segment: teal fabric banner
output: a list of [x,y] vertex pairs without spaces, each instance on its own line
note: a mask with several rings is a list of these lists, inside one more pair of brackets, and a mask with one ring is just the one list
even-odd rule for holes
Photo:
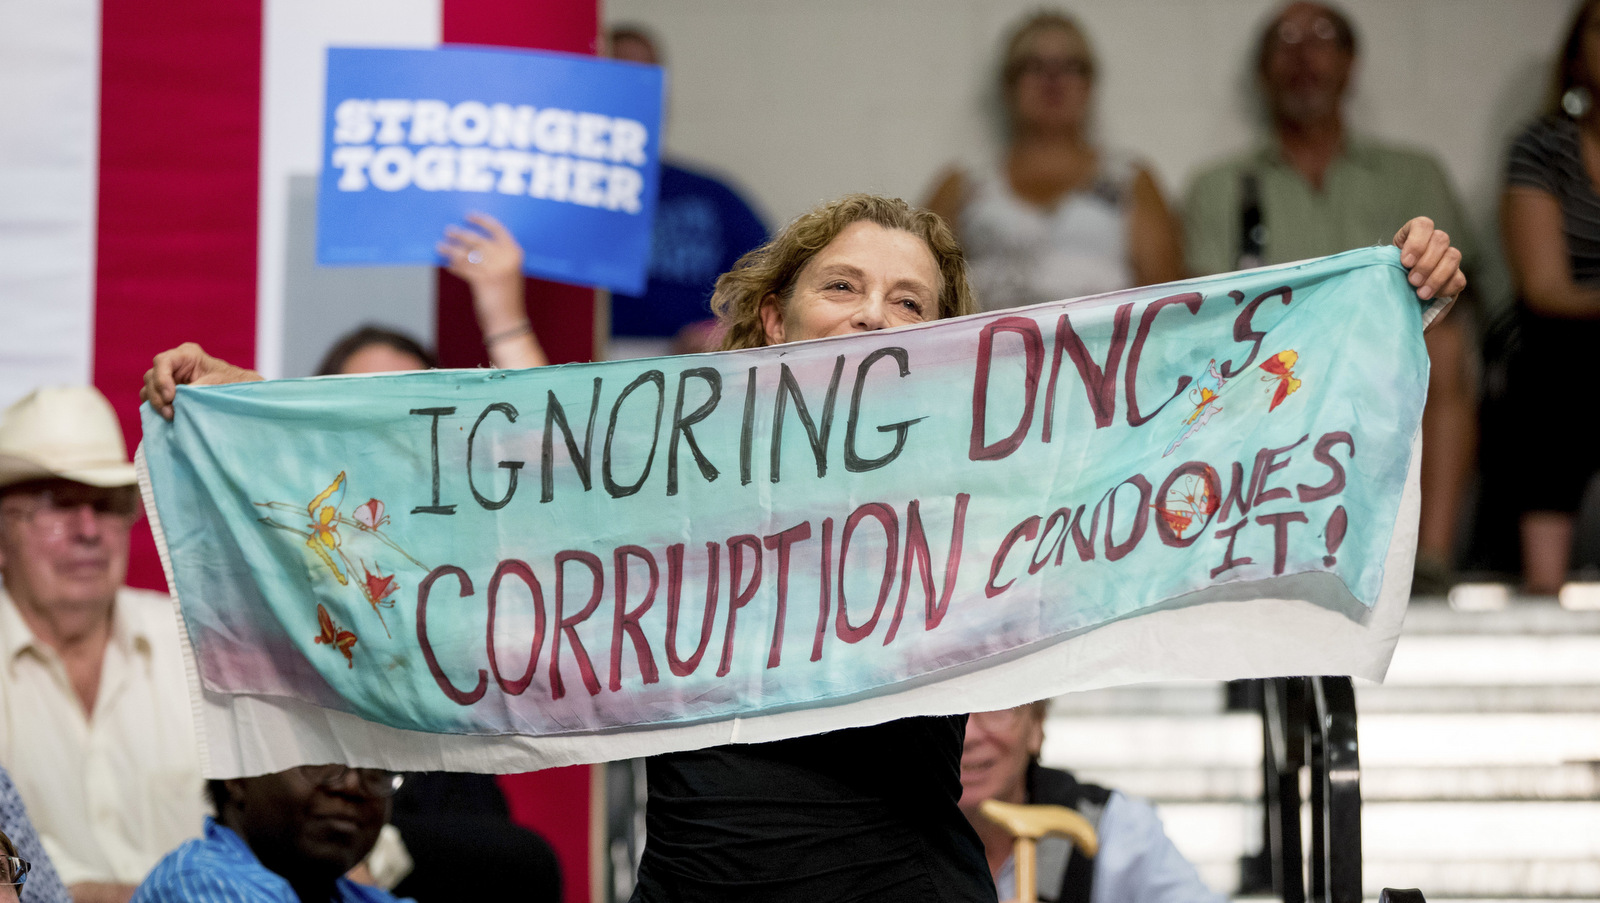
[[[810,731],[918,713],[1010,705],[1100,681],[1338,671],[1381,678],[1394,637],[1372,611],[1408,581],[1416,511],[1404,504],[1428,375],[1419,306],[1391,247],[1309,262],[852,337],[721,354],[505,371],[454,371],[273,381],[180,391],[172,424],[145,410],[143,464],[190,647],[213,773],[241,772],[334,754],[363,764],[512,768]],[[343,738],[335,742],[280,735],[267,711],[296,711],[286,730]],[[442,751],[515,734],[486,758]]]

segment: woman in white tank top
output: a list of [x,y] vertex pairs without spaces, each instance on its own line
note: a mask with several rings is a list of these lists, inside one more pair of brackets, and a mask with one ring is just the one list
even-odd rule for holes
[[927,205],[953,225],[963,243],[979,303],[986,309],[1008,308],[1177,279],[1184,276],[1178,227],[1148,170],[1128,157],[1092,147],[1085,136],[1096,66],[1082,28],[1064,14],[1043,11],[1019,25],[1007,45],[1002,84],[1010,129],[1010,143],[1001,159],[986,165],[948,171]]

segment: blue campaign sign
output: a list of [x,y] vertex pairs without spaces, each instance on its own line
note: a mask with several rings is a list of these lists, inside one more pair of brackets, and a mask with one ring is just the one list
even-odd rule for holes
[[328,53],[324,157],[319,191],[317,257],[322,265],[418,264],[439,262],[435,248],[448,224],[461,223],[468,212],[481,211],[500,219],[524,247],[528,275],[640,294],[645,286],[658,178],[663,75],[657,67],[557,53],[497,48],[455,47],[429,50],[331,48]]

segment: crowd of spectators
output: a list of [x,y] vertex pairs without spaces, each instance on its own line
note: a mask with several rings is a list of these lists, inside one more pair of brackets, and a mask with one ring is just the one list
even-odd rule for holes
[[[380,884],[423,899],[559,896],[560,878],[547,843],[513,824],[490,777],[398,774],[331,764],[230,781],[202,782],[177,626],[165,597],[125,587],[129,531],[141,508],[125,443],[109,405],[93,388],[38,390],[13,406],[0,423],[0,854],[0,901],[25,888],[28,901],[225,900],[394,900]],[[1276,11],[1261,33],[1254,67],[1269,119],[1256,145],[1201,172],[1175,215],[1136,153],[1096,146],[1087,136],[1098,67],[1087,33],[1066,13],[1042,12],[1019,24],[1005,45],[998,87],[1009,133],[995,158],[953,165],[927,200],[965,246],[979,306],[994,309],[1320,255],[1378,242],[1411,217],[1426,216],[1448,233],[1469,276],[1497,264],[1472,235],[1450,182],[1433,156],[1352,132],[1343,111],[1359,46],[1355,23],[1329,5],[1296,1]],[[1433,364],[1423,429],[1423,505],[1416,588],[1447,588],[1470,509],[1467,492],[1478,447],[1478,371],[1499,372],[1491,430],[1517,435],[1518,443],[1485,442],[1484,457],[1508,473],[1554,472],[1538,486],[1484,484],[1481,493],[1518,513],[1526,586],[1552,593],[1569,575],[1574,516],[1598,461],[1592,447],[1561,432],[1557,388],[1573,384],[1599,314],[1600,116],[1593,107],[1600,80],[1600,1],[1586,0],[1560,52],[1550,106],[1510,149],[1501,235],[1518,295],[1502,359],[1483,360],[1477,335],[1489,328],[1473,298],[1426,337]],[[1105,842],[1092,867],[1069,849],[1039,887],[1045,899],[1094,899],[1171,900],[1215,899],[1167,839],[1151,806],[1038,765],[1044,710],[1041,705],[973,716],[966,724],[960,800],[1003,897],[1016,892],[1009,840],[977,810],[982,799],[1058,803],[1092,814]],[[702,325],[715,277],[768,236],[759,218],[729,186],[680,165],[667,165],[647,295],[613,300],[618,334],[697,351],[724,341]],[[499,367],[540,366],[547,359],[522,312],[522,249],[495,220],[479,216],[447,234],[439,249],[449,269],[469,282],[491,360]],[[433,357],[416,339],[370,327],[330,348],[324,373],[357,373],[429,368]],[[659,63],[650,34],[631,27],[612,34],[617,57]],[[734,752],[704,751],[674,760],[672,778],[685,780],[709,755],[737,758]],[[747,324],[773,342],[789,324],[763,319]],[[379,836],[392,811],[400,828],[389,854]]]

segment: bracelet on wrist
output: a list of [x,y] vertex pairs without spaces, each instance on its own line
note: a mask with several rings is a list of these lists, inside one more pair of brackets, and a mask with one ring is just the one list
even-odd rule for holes
[[503,341],[529,334],[533,332],[532,323],[525,319],[519,325],[485,336],[483,343],[486,348],[491,347]]

